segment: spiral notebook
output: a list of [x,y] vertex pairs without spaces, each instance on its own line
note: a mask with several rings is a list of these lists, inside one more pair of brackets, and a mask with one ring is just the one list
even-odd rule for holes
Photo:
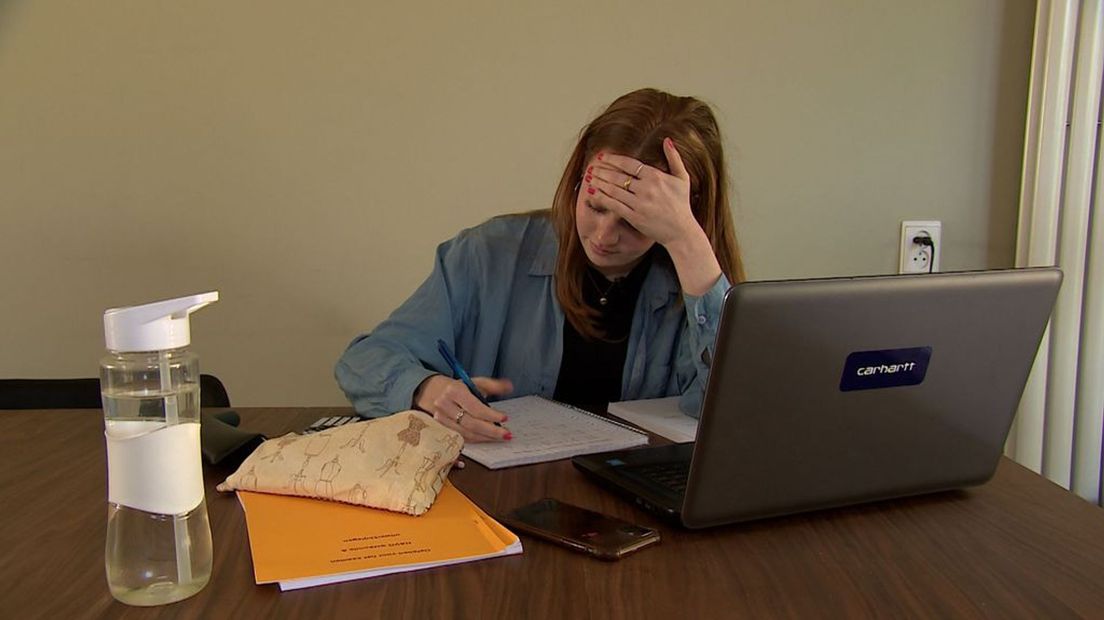
[[492,403],[492,407],[508,415],[509,420],[506,424],[514,437],[509,441],[488,443],[471,443],[464,446],[462,454],[491,469],[496,469],[568,458],[579,455],[622,449],[648,444],[648,435],[630,427],[574,407],[538,396],[526,396]]

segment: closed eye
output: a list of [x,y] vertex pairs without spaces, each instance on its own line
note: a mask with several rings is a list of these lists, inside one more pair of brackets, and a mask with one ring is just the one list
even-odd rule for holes
[[[609,213],[609,209],[605,207],[592,204],[591,202],[587,201],[586,206],[592,211],[600,215],[603,215]],[[621,222],[618,222],[631,232],[635,234],[640,234],[638,230],[626,220],[619,218]]]

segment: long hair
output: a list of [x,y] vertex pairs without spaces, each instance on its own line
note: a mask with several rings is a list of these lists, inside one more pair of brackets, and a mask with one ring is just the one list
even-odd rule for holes
[[[673,140],[691,178],[691,208],[695,218],[706,234],[723,272],[732,284],[744,281],[744,270],[731,219],[726,170],[718,125],[708,105],[693,97],[679,97],[654,89],[641,89],[619,97],[607,109],[584,128],[560,179],[551,211],[551,216],[558,239],[559,251],[554,275],[556,295],[566,317],[580,334],[589,339],[600,339],[604,336],[597,324],[598,312],[583,302],[582,281],[587,260],[576,230],[575,207],[584,167],[598,151],[607,151],[632,157],[665,172],[669,170],[662,143],[667,136]],[[670,262],[666,249],[656,246],[656,260]]]

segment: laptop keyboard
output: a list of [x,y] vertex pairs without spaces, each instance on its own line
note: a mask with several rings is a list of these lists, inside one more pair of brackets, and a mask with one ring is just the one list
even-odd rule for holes
[[626,468],[633,473],[656,484],[667,488],[681,495],[686,489],[690,464],[687,460],[630,466]]

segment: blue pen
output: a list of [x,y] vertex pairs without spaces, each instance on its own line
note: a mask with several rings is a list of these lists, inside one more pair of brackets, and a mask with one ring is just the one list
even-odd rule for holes
[[484,405],[488,405],[487,402],[464,369],[443,340],[437,339],[438,350],[457,378],[465,384],[471,393],[477,397]]
[[[489,405],[466,371],[460,364],[446,344],[443,340],[437,339],[438,350],[457,378],[464,383],[471,393],[477,397],[484,405]],[[501,423],[497,422],[493,422],[494,426],[502,427]]]

